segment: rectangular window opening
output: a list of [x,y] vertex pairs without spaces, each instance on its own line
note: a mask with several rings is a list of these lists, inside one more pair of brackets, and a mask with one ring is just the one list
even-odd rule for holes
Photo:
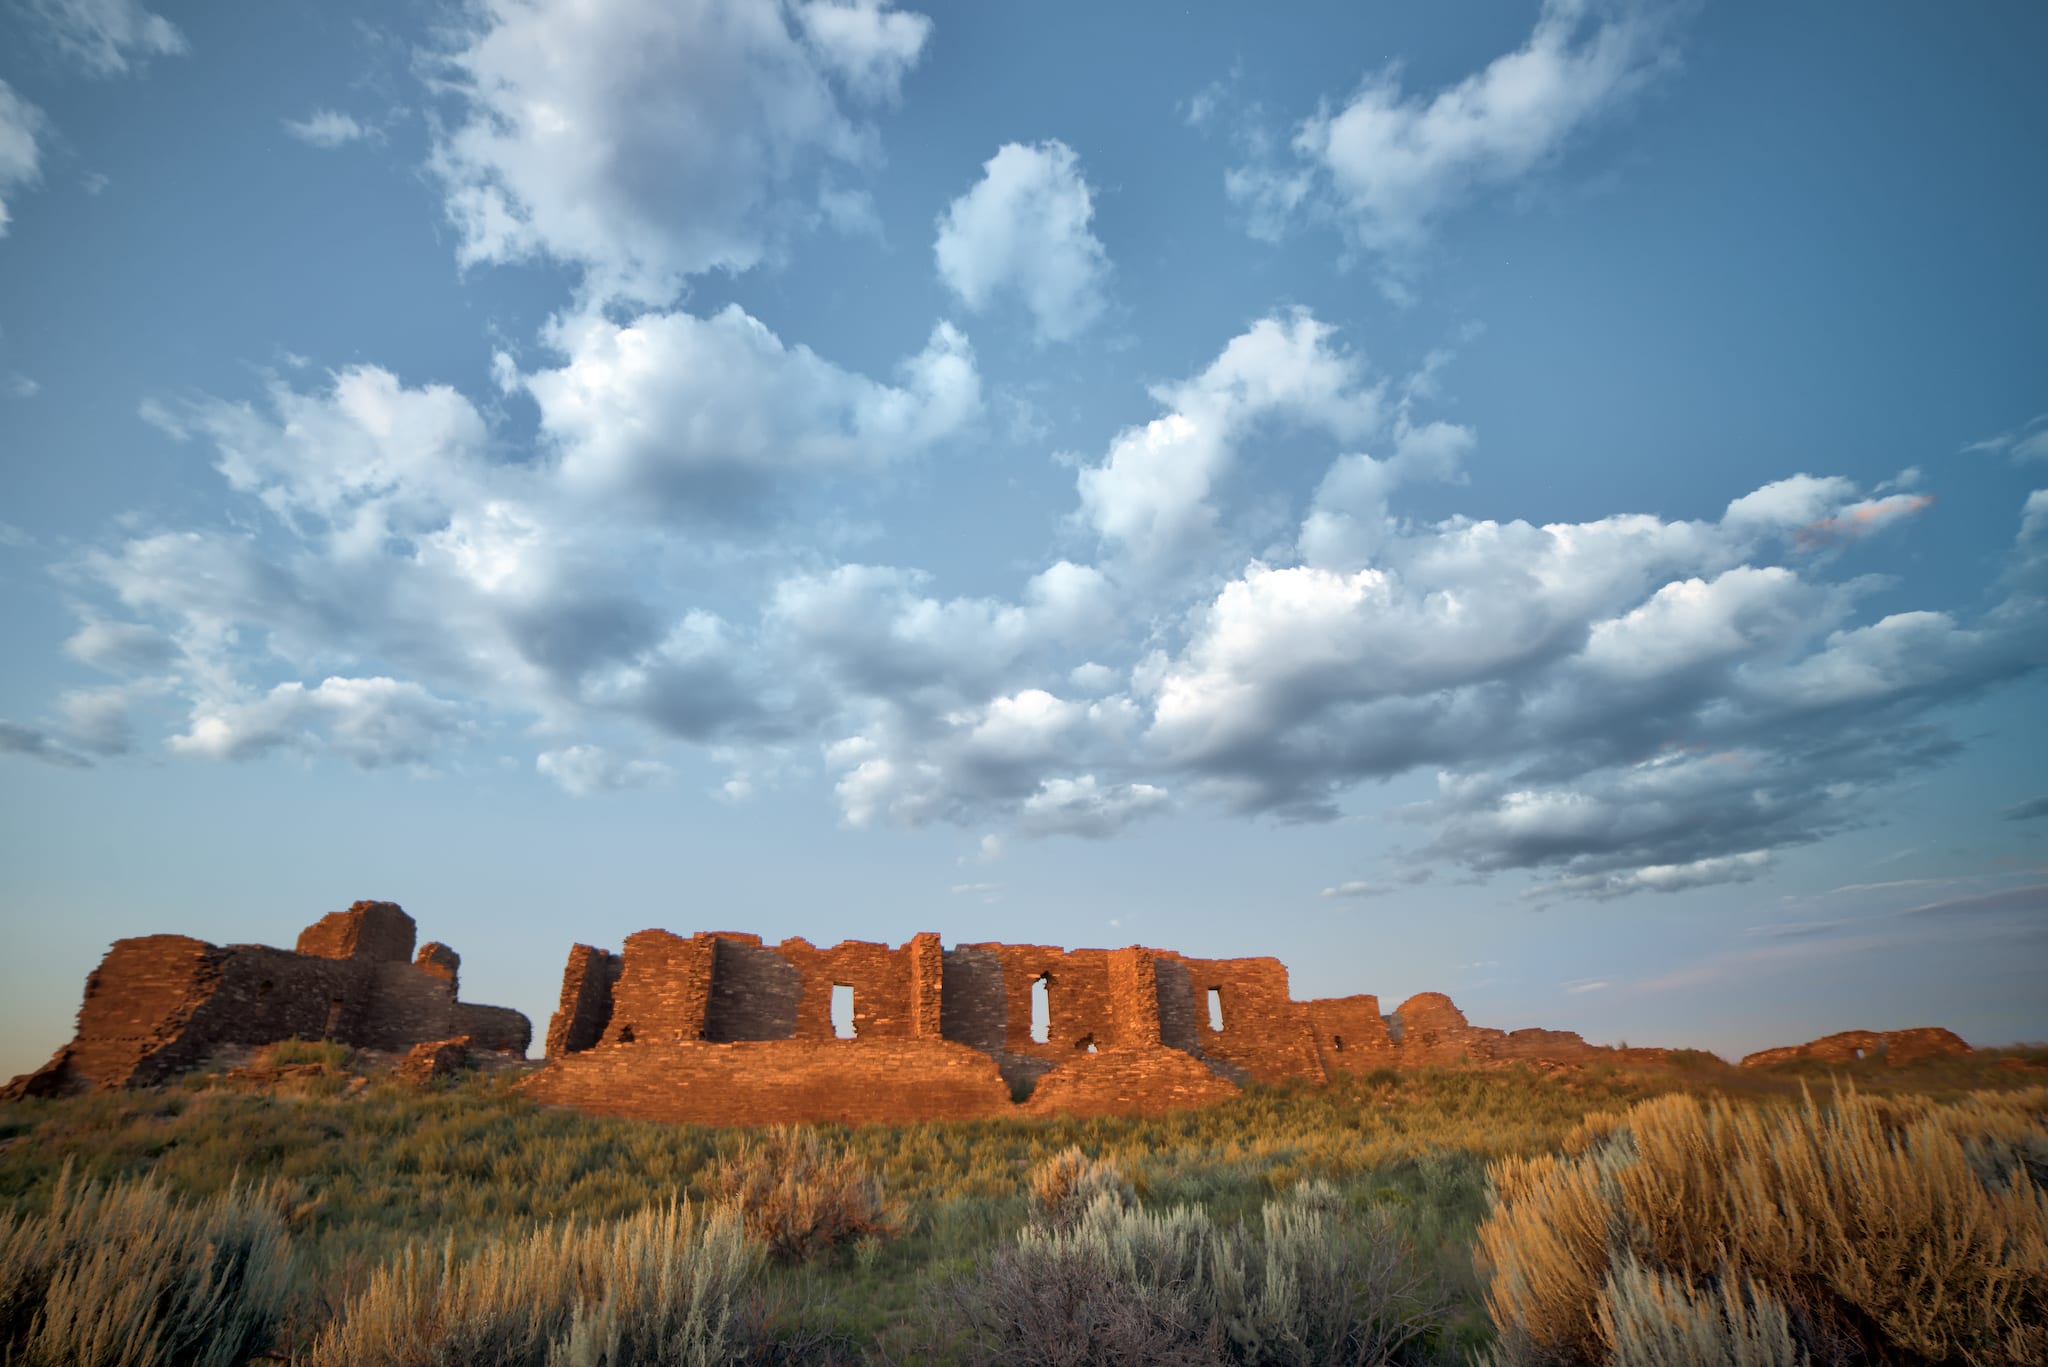
[[854,988],[849,984],[835,984],[832,990],[831,1016],[835,1037],[842,1039],[853,1039],[857,1037],[854,1013]]
[[1209,1023],[1212,1032],[1220,1032],[1224,1029],[1220,987],[1211,987],[1207,991]]
[[1032,1012],[1031,1037],[1034,1042],[1045,1043],[1049,1042],[1050,1024],[1049,995],[1050,974],[1041,974],[1032,984]]

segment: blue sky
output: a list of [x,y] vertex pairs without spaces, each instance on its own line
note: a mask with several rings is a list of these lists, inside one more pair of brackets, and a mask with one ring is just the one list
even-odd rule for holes
[[115,937],[164,931],[271,944],[356,897],[394,898],[464,956],[465,994],[547,1017],[568,946],[656,926],[902,942],[911,935],[1281,957],[1300,996],[1447,990],[1477,1023],[1739,1052],[1841,1029],[1946,1024],[1979,1044],[2047,1037],[2048,277],[2042,7],[1519,3],[1300,7],[1284,23],[1235,7],[498,0],[444,7],[26,0],[0,16],[0,915],[0,1075],[32,1067],[67,1036],[84,976]]

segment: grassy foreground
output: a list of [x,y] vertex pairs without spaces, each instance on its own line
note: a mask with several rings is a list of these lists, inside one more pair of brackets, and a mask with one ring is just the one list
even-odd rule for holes
[[[1215,1108],[1148,1119],[992,1121],[757,1134],[603,1119],[537,1108],[494,1079],[420,1093],[378,1076],[359,1082],[345,1050],[282,1045],[273,1062],[315,1066],[259,1095],[201,1076],[175,1089],[0,1105],[0,1361],[369,1363],[888,1362],[1688,1362],[1710,1343],[1730,1361],[2016,1362],[2048,1344],[2026,1338],[2027,1319],[2048,1320],[2048,1087],[1986,1055],[1910,1067],[1731,1069],[1703,1055],[1660,1070],[1386,1072],[1325,1087],[1258,1088]],[[152,1352],[76,1347],[107,1300],[86,1284],[96,1275],[130,1287],[126,1339],[155,1340]],[[1802,1269],[1824,1263],[1835,1282],[1905,1285],[1904,1309],[1837,1297]],[[63,1296],[78,1324],[60,1348],[37,1349]],[[1806,1245],[1765,1237],[1772,1214],[1797,1210]],[[180,1348],[178,1316],[209,1327]],[[1882,1230],[1856,1188],[1884,1196]]]

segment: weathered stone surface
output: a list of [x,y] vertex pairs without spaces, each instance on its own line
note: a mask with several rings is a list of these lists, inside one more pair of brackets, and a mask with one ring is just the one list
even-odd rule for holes
[[1033,1115],[1071,1114],[1081,1116],[1147,1114],[1205,1106],[1237,1094],[1241,1088],[1194,1056],[1162,1045],[1114,1047],[1070,1061],[1044,1076],[1022,1108]]
[[730,1042],[659,1040],[604,1044],[555,1059],[519,1086],[533,1100],[599,1113],[685,1123],[739,1125],[834,1121],[851,1124],[966,1119],[1012,1113],[1010,1093],[990,1056],[976,1049],[942,1040],[892,1039],[861,1041],[832,1039]]
[[295,949],[299,954],[332,959],[360,959],[378,962],[406,962],[412,957],[417,925],[396,903],[358,900],[346,911],[329,913],[300,933]]
[[421,946],[414,965],[431,976],[442,978],[450,985],[451,990],[459,991],[459,977],[460,957],[453,949],[437,941],[431,941]]
[[423,1087],[435,1080],[456,1077],[468,1063],[472,1041],[467,1035],[449,1039],[419,1043],[413,1046],[396,1066],[395,1073],[401,1080]]
[[1752,1067],[1798,1059],[1840,1063],[1878,1057],[1891,1066],[1902,1066],[1925,1058],[1969,1055],[1972,1047],[1951,1031],[1934,1027],[1922,1027],[1899,1031],[1879,1032],[1856,1030],[1840,1032],[1799,1045],[1774,1048],[1747,1055],[1741,1061],[1742,1066]]
[[422,1041],[471,1035],[479,1046],[523,1054],[530,1043],[531,1024],[518,1012],[456,1000],[457,955],[433,944],[412,964],[415,923],[396,903],[358,902],[347,911],[329,914],[300,934],[296,953],[259,945],[216,946],[188,936],[157,935],[118,940],[87,980],[76,1035],[44,1068],[9,1085],[25,1093],[154,1084],[192,1067],[223,1046],[260,1046],[291,1038],[330,1039],[355,1047],[401,1052]]
[[613,989],[623,965],[621,957],[588,945],[578,944],[572,948],[564,974],[559,1006],[549,1022],[545,1051],[550,1058],[587,1049],[600,1042],[613,1011]]

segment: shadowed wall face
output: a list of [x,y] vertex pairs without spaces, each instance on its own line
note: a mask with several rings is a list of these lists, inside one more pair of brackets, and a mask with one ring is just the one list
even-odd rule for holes
[[590,1048],[601,1040],[613,1014],[613,988],[623,968],[622,957],[591,946],[579,944],[572,947],[564,973],[560,1003],[549,1024],[546,1045],[546,1056],[553,1057]]
[[714,940],[712,989],[704,1038],[716,1042],[789,1039],[797,1036],[799,1005],[804,989],[803,975],[795,965],[774,950],[762,947],[758,940],[721,936]]

